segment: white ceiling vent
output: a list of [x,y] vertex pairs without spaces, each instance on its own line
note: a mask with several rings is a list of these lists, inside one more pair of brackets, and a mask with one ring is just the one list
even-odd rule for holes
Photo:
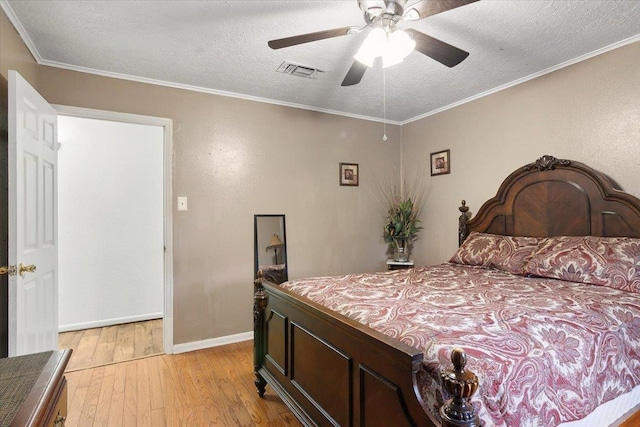
[[321,74],[325,72],[317,68],[307,66],[284,61],[278,68],[277,71],[283,73],[301,77],[305,78],[309,78],[313,79],[318,77]]

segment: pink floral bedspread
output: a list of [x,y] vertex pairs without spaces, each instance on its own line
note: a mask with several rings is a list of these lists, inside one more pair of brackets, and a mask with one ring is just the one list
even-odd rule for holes
[[[363,274],[293,280],[281,286],[423,351],[429,385],[420,385],[424,389],[433,389],[440,367],[450,367],[450,352],[453,347],[462,347],[468,355],[468,367],[480,378],[480,388],[474,399],[481,401],[480,416],[486,426],[555,426],[563,422],[584,418],[595,408],[640,384],[640,294],[594,285],[573,283],[550,279],[528,278],[490,269],[451,264],[372,274]],[[429,406],[436,407],[438,396],[423,396]]]

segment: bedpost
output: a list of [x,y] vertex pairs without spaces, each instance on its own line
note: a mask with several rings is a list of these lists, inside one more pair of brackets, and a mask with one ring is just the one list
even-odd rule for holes
[[466,205],[466,200],[461,200],[461,206],[458,208],[461,213],[459,220],[459,246],[462,244],[468,235],[467,220],[468,222],[468,212],[469,208]]
[[458,348],[454,348],[451,355],[451,360],[454,366],[453,369],[443,370],[440,375],[443,386],[453,398],[446,401],[440,409],[440,414],[442,418],[442,427],[480,427],[480,423],[479,418],[470,400],[471,396],[475,393],[478,387],[478,377],[472,372],[464,369],[466,364],[466,355],[462,349]]
[[268,295],[264,289],[262,281],[262,271],[260,270],[257,278],[254,282],[254,306],[253,310],[254,320],[254,373],[256,377],[254,383],[257,388],[258,393],[260,397],[264,396],[266,384],[266,380],[262,376],[259,371],[263,364],[266,351],[266,335],[265,312],[268,301]]
[[440,408],[440,415],[442,418],[442,427],[480,427],[480,420],[471,402],[471,398],[478,388],[478,377],[473,372],[463,369],[467,363],[467,356],[462,349],[454,348],[451,354],[451,362],[453,362],[453,369],[449,369],[445,370],[440,373],[440,378],[444,387],[453,397],[445,402]]

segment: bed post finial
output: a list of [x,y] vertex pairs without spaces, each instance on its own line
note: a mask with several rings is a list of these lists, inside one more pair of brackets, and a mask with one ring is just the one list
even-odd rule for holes
[[461,200],[461,206],[458,208],[461,213],[459,220],[459,247],[464,241],[468,235],[467,220],[468,222],[468,213],[469,209],[466,205],[466,200]]
[[443,386],[453,398],[446,401],[440,409],[440,414],[442,418],[442,427],[480,427],[480,422],[477,414],[473,406],[470,401],[471,396],[475,393],[478,387],[478,378],[473,372],[465,370],[466,360],[466,355],[462,349],[458,348],[454,348],[451,355],[451,360],[454,366],[453,369],[443,370],[440,375]]
[[263,283],[262,270],[259,270],[254,285],[255,294],[254,295],[254,306],[253,310],[254,320],[254,373],[256,377],[254,382],[260,397],[264,396],[266,384],[266,380],[262,376],[259,371],[263,364],[266,351],[266,335],[265,312],[268,302],[268,295],[264,289]]

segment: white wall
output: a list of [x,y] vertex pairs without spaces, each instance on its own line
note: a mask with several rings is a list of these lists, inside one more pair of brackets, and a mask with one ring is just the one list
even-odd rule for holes
[[59,116],[59,122],[59,239],[59,326],[61,331],[81,329],[163,316],[163,127],[73,117]]

